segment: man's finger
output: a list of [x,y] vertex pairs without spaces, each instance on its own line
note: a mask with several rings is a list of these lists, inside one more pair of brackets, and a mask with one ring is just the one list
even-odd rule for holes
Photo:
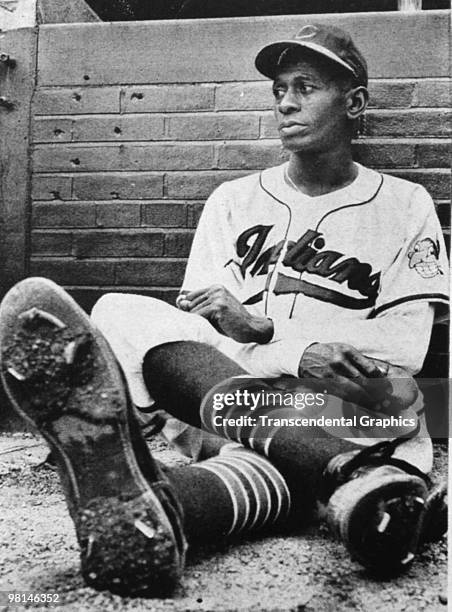
[[204,293],[195,298],[191,300],[188,299],[187,295],[185,299],[188,301],[188,311],[193,312],[195,308],[196,308],[201,305],[206,303],[209,302],[210,298],[209,294]]
[[212,305],[210,304],[206,306],[199,306],[190,313],[195,314],[204,318],[209,321],[209,322],[220,334],[226,335],[221,328],[218,321],[216,317],[216,313]]
[[214,306],[208,301],[210,300],[205,300],[205,301],[200,304],[199,304],[193,308],[190,308],[190,312],[193,314],[197,314],[206,318],[208,318],[214,315],[215,313]]
[[366,382],[366,378],[358,368],[346,357],[342,361],[335,364],[334,369],[337,375],[338,375],[353,381],[354,383],[363,387]]
[[192,291],[186,292],[184,298],[191,302],[192,301],[200,296],[207,294],[210,288],[211,287],[206,287],[204,288]]
[[329,393],[338,397],[348,402],[354,403],[365,408],[373,408],[376,403],[375,401],[362,387],[346,377],[338,376],[327,381],[326,386]]
[[350,360],[359,370],[363,375],[367,377],[378,378],[383,376],[382,372],[378,367],[373,360],[363,355],[362,353],[351,347],[347,352],[347,354]]

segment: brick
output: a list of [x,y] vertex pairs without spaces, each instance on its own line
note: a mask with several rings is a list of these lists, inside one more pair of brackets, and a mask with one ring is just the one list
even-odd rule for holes
[[208,144],[190,144],[185,145],[177,144],[160,143],[138,145],[122,144],[118,146],[110,145],[106,146],[40,145],[36,147],[33,157],[35,171],[51,171],[58,172],[62,171],[79,172],[106,171],[134,171],[183,169],[208,169],[212,167],[214,151],[213,146]]
[[163,85],[137,86],[124,88],[121,94],[121,112],[128,113],[159,112],[166,112],[189,111],[194,110],[198,111],[214,109],[214,86],[201,84],[191,85],[183,85],[175,84],[173,85]]
[[189,231],[183,232],[180,231],[169,233],[165,236],[164,255],[168,257],[188,257],[193,239],[194,233]]
[[259,137],[259,116],[250,114],[246,115],[236,113],[228,115],[209,115],[205,114],[193,115],[175,116],[167,118],[168,126],[168,137],[177,140],[202,140],[225,139],[251,139]]
[[74,198],[82,200],[87,200],[91,199],[98,200],[120,199],[125,200],[130,199],[134,200],[141,199],[161,197],[163,194],[163,174],[147,173],[128,173],[108,174],[101,173],[97,174],[74,176],[73,183]]
[[219,172],[177,172],[166,174],[166,195],[171,198],[192,199],[204,198],[208,197],[215,188],[225,181],[249,174],[249,172],[231,171],[221,171]]
[[417,145],[417,155],[418,165],[421,167],[432,167],[441,168],[439,167],[449,168],[451,159],[451,142],[439,142],[430,143],[432,142],[424,143],[422,142]]
[[219,169],[261,169],[280,164],[288,158],[288,153],[282,147],[279,141],[261,142],[254,141],[248,144],[227,144],[223,145],[219,148],[218,165]]
[[187,223],[187,227],[196,228],[199,222],[200,217],[204,206],[204,202],[200,202],[198,203],[194,203],[190,204],[188,210]]
[[155,227],[183,227],[186,225],[187,217],[187,207],[185,203],[174,203],[167,202],[163,203],[155,203],[143,204],[142,211],[142,221],[143,225],[147,225]]
[[269,81],[260,82],[225,83],[217,86],[216,92],[215,105],[217,110],[267,110],[273,108],[273,101],[272,86]]
[[76,227],[95,227],[95,206],[89,203],[47,203],[35,203],[32,207],[32,224],[34,228],[43,227],[59,227],[63,228]]
[[71,199],[72,181],[72,177],[62,176],[45,176],[33,175],[32,180],[32,198],[35,200],[67,200]]
[[355,160],[367,166],[377,168],[393,168],[398,167],[407,168],[416,166],[415,148],[415,144],[400,143],[394,140],[391,144],[371,143],[364,141],[357,141],[353,147],[353,156]]
[[79,258],[116,257],[146,257],[159,256],[163,254],[163,241],[164,237],[162,233],[148,232],[135,230],[133,231],[91,231],[74,234],[74,255]]
[[31,236],[32,240],[31,249],[32,255],[50,255],[69,256],[72,252],[72,232],[45,232],[33,231]]
[[116,284],[127,286],[141,286],[145,285],[162,286],[173,286],[177,287],[181,285],[183,279],[186,264],[186,260],[163,260],[125,260],[116,264]]
[[138,227],[141,222],[141,206],[139,203],[129,202],[110,202],[106,203],[96,203],[96,225],[99,227]]
[[368,136],[399,136],[403,137],[428,135],[435,136],[446,136],[450,131],[450,121],[452,113],[446,110],[438,111],[429,110],[425,111],[417,111],[410,110],[406,111],[369,111],[364,118],[364,134]]
[[108,284],[114,284],[114,276],[115,266],[114,262],[106,261],[83,261],[71,259],[43,258],[32,258],[30,264],[30,274],[34,276],[43,276],[49,278],[62,285]]
[[163,137],[164,121],[162,116],[142,115],[113,115],[109,116],[100,116],[80,117],[74,118],[73,139],[76,142],[113,141],[147,141],[158,140]]
[[70,142],[72,138],[72,120],[65,118],[38,118],[33,121],[33,142],[35,143]]
[[450,80],[432,80],[421,80],[416,83],[412,105],[420,107],[440,107],[449,108],[451,104],[451,85]]
[[370,108],[384,108],[407,107],[411,105],[412,98],[415,87],[415,81],[392,81],[369,81],[369,93],[370,97],[369,104]]
[[77,88],[42,88],[37,90],[33,104],[33,110],[36,115],[76,114],[93,113],[100,113],[119,112],[119,101],[120,87],[79,87]]
[[433,198],[438,199],[447,199],[450,195],[450,172],[443,170],[403,170],[397,171],[389,170],[385,171],[388,173],[424,186]]
[[277,124],[273,113],[269,113],[261,116],[260,123],[260,137],[263,139],[267,139],[269,138],[274,139],[279,138],[279,134],[277,128]]

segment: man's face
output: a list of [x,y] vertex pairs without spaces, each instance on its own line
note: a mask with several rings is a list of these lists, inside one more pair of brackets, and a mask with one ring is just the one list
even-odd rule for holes
[[349,140],[349,123],[346,110],[346,93],[338,82],[334,80],[332,72],[314,60],[306,59],[300,59],[283,67],[280,73],[276,75],[273,85],[273,91],[275,99],[275,115],[277,120],[279,133],[283,146],[291,152],[309,152],[316,153],[330,150],[345,139]]

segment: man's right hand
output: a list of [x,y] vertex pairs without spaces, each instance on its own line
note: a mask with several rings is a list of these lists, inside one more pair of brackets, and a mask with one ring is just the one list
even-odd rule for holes
[[299,377],[306,379],[313,379],[313,382],[323,383],[328,392],[350,402],[369,408],[376,408],[390,396],[393,387],[386,375],[388,368],[380,368],[375,361],[365,356],[350,345],[339,343],[316,343],[309,346],[305,351],[299,364]]

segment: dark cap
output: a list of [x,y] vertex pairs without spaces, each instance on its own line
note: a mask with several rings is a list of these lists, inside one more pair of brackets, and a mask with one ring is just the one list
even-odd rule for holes
[[367,86],[367,63],[348,33],[337,27],[313,24],[304,26],[292,39],[277,41],[268,45],[261,49],[256,58],[255,63],[257,70],[265,76],[273,79],[288,49],[309,49],[326,57],[340,65],[352,73],[355,77],[357,84]]

